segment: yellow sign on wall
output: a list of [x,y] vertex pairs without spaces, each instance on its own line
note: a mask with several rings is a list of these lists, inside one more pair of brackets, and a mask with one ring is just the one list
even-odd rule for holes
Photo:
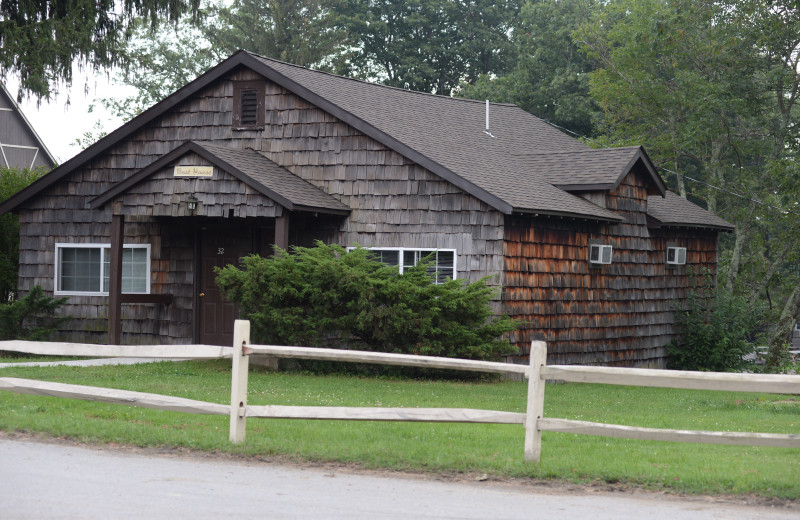
[[180,165],[174,167],[174,177],[213,177],[214,166],[202,166]]

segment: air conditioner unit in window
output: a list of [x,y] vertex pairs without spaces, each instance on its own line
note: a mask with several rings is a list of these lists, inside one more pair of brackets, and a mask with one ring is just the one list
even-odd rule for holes
[[595,264],[610,264],[612,259],[612,245],[592,244],[590,246],[590,254],[589,259],[590,263]]
[[684,265],[686,262],[686,247],[667,247],[667,265]]

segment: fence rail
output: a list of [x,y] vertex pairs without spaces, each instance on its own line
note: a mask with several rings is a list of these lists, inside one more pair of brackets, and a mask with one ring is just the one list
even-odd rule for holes
[[107,345],[55,342],[10,340],[12,341],[0,341],[0,351],[19,352],[38,355],[108,357],[151,358],[180,359],[193,360],[232,358],[232,349],[228,347],[195,344],[185,345]]
[[[588,383],[707,390],[740,391],[765,393],[800,394],[800,376],[687,372],[646,369],[546,365],[546,345],[542,342],[532,342],[529,366],[449,358],[287,346],[250,345],[250,323],[238,319],[235,324],[233,348],[202,345],[158,345],[120,346],[14,341],[0,342],[0,350],[49,355],[159,358],[178,359],[232,359],[231,404],[210,403],[170,396],[14,378],[0,378],[0,389],[20,393],[81,399],[190,413],[230,415],[229,441],[236,443],[244,442],[247,418],[485,423],[523,425],[525,429],[524,459],[534,462],[541,460],[541,431],[593,435],[632,439],[698,443],[785,447],[800,447],[800,434],[695,431],[646,428],[544,417],[544,394],[547,380]],[[488,410],[445,408],[398,408],[247,405],[249,357],[255,354],[275,357],[393,365],[523,375],[528,379],[526,411],[522,413]]]

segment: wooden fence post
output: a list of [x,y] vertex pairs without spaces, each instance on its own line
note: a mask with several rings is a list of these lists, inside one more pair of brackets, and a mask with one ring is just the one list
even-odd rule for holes
[[537,422],[543,417],[545,382],[541,377],[541,369],[546,363],[547,346],[545,342],[539,341],[532,341],[530,352],[530,363],[528,383],[527,405],[525,421],[525,461],[539,463],[541,454],[541,431]]
[[236,320],[234,325],[232,371],[230,418],[230,433],[229,438],[230,442],[237,444],[245,441],[246,429],[246,412],[249,364],[249,356],[243,354],[243,347],[249,345],[250,339],[250,322],[246,320]]

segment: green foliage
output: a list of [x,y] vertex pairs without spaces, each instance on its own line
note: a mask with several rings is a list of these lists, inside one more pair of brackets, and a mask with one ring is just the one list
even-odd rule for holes
[[[19,223],[18,216],[11,213],[0,215],[0,303],[8,302],[14,297],[17,288],[19,253]],[[0,172],[0,202],[4,201],[45,174],[46,170],[42,168],[19,170],[15,168],[1,167]]]
[[57,312],[66,303],[67,298],[56,299],[45,295],[41,287],[37,285],[23,298],[12,302],[0,304],[0,340],[22,339],[27,340],[46,340],[67,317],[57,316]]
[[39,98],[48,98],[59,81],[71,83],[73,63],[77,60],[97,70],[117,65],[123,57],[120,53],[120,45],[129,35],[130,22],[137,16],[145,17],[153,29],[163,20],[176,21],[188,13],[197,11],[198,0],[103,0],[35,0],[31,1],[3,0],[0,4],[0,68],[4,76],[10,71],[20,76],[20,94],[29,93]]
[[474,84],[464,83],[457,95],[474,99],[489,99],[496,102],[513,103],[536,116],[583,135],[594,135],[596,126],[601,115],[599,108],[589,94],[589,74],[594,68],[592,63],[578,48],[572,37],[572,32],[590,19],[595,0],[545,0],[524,3],[515,24],[513,34],[516,51],[515,64],[512,71],[505,75],[484,74]]
[[[630,487],[678,493],[736,495],[752,502],[754,495],[771,498],[769,503],[775,507],[777,497],[800,499],[800,449],[660,442],[544,432],[541,463],[532,465],[523,459],[524,429],[519,425],[400,422],[247,419],[247,442],[235,445],[228,442],[228,417],[174,412],[96,402],[3,392],[0,396],[0,430],[7,432],[36,432],[77,442],[198,450],[252,458],[321,462],[468,477],[485,473],[494,478],[555,479],[590,485],[593,489],[610,482],[616,491]],[[547,384],[544,407],[548,417],[646,427],[691,430],[796,433],[800,409],[798,396],[579,384]],[[320,376],[294,372],[266,372],[250,368],[248,405],[471,408],[526,413],[526,382],[497,379],[478,383],[332,375]],[[230,399],[230,360],[83,367],[79,370],[68,366],[0,368],[0,375],[176,396],[221,404]],[[797,501],[787,505],[797,509]]]
[[213,48],[226,54],[242,49],[305,67],[319,66],[339,48],[345,37],[343,30],[333,27],[334,10],[340,2],[333,0],[234,0],[230,6],[220,5],[216,10],[214,24],[205,24],[204,33]]
[[407,1],[403,0],[349,0],[336,4],[337,25],[345,29],[351,51],[342,56],[336,71],[341,74],[378,81],[387,85],[425,92],[448,95],[462,82],[472,83],[482,74],[502,74],[512,68],[515,51],[511,38],[514,20],[521,4],[518,0],[474,0],[467,2],[455,2],[448,0]]
[[146,20],[136,20],[131,39],[124,44],[125,66],[116,74],[115,82],[135,87],[137,94],[122,99],[106,98],[101,101],[111,112],[127,120],[135,116],[185,85],[239,49],[304,66],[329,68],[331,58],[343,46],[344,38],[343,30],[333,27],[333,8],[338,3],[332,0],[236,0],[232,3],[210,0],[201,7],[197,20],[184,20],[173,28],[156,32],[152,31]]
[[717,289],[711,276],[706,270],[698,274],[691,274],[692,285],[685,309],[676,309],[676,321],[681,328],[682,335],[679,340],[668,345],[670,368],[683,370],[728,371],[742,368],[746,363],[743,357],[755,350],[750,340],[760,324],[763,311],[759,306],[750,304],[744,297],[733,295],[724,290]]
[[320,244],[312,248],[293,247],[292,253],[282,252],[271,258],[262,258],[254,255],[244,258],[242,270],[230,265],[219,271],[217,282],[226,298],[238,305],[241,314],[251,320],[255,341],[271,344],[326,346],[340,348],[360,348],[375,351],[481,359],[492,359],[511,351],[509,341],[496,338],[516,328],[514,322],[506,317],[492,319],[490,301],[495,291],[483,281],[469,283],[459,280],[450,280],[437,285],[428,270],[429,265],[422,263],[400,275],[397,269],[374,260],[368,250],[359,248],[349,252],[340,247]]
[[787,373],[792,370],[797,370],[797,364],[793,362],[792,356],[790,352],[790,344],[786,342],[773,346],[771,344],[764,361],[764,371],[768,373]]

